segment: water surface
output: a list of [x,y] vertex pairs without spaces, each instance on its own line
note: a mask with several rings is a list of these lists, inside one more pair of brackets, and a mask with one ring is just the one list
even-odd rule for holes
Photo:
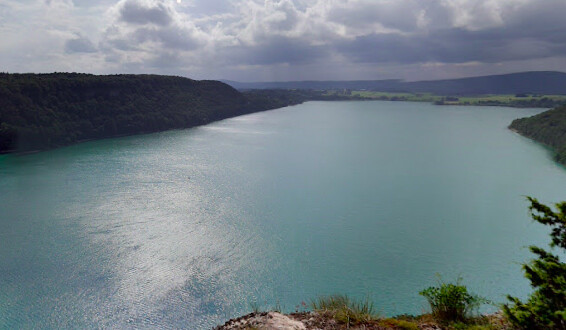
[[512,119],[532,115],[543,110],[490,107],[457,107],[401,102],[309,102],[302,105],[235,118],[192,129],[91,142],[32,155],[0,157],[0,313],[1,327],[107,327],[208,328],[250,311],[253,304],[265,309],[278,305],[288,312],[320,294],[345,293],[355,297],[370,296],[382,314],[421,313],[427,305],[417,292],[436,281],[435,273],[450,281],[461,275],[472,290],[500,303],[508,293],[524,298],[530,290],[518,264],[531,258],[525,246],[548,242],[545,229],[529,220],[525,195],[532,195],[548,203],[566,200],[566,170],[553,162],[550,151],[506,129]]

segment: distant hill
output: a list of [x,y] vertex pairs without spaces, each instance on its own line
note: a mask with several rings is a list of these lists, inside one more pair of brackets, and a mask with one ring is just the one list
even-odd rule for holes
[[240,82],[225,80],[222,82],[224,82],[239,90],[260,89],[292,89],[315,90],[336,90],[340,89],[363,90],[375,90],[391,92],[401,92],[402,81],[398,80],[370,80],[348,81],[299,81],[277,82]]
[[566,106],[562,106],[536,115],[531,117],[518,119],[514,120],[509,127],[512,129],[525,136],[552,147],[556,152],[556,160],[562,164],[566,164]]
[[41,150],[65,145],[83,140],[95,139],[189,127],[264,109],[262,104],[252,105],[245,96],[230,86],[217,81],[197,81],[180,77],[149,75],[114,75],[104,76],[70,73],[38,74],[4,74],[0,75],[0,152]]
[[526,72],[509,74],[446,80],[411,82],[404,84],[408,91],[415,92],[426,92],[444,95],[473,95],[496,94],[518,94],[522,93],[533,94],[545,94],[549,95],[556,94],[566,94],[566,73],[541,71],[542,72]]
[[271,89],[275,88],[286,89],[308,89],[321,90],[340,89],[367,90],[389,92],[430,93],[441,95],[462,95],[509,94],[521,94],[521,93],[550,95],[555,94],[566,95],[566,73],[545,71],[538,72],[527,72],[499,75],[443,80],[408,82],[397,80],[340,81],[302,81],[245,83],[230,81],[224,81],[237,89]]

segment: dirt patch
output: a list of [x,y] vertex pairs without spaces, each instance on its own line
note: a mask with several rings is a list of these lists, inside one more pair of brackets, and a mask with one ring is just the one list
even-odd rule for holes
[[228,321],[223,325],[216,328],[216,330],[251,329],[278,329],[301,330],[307,330],[307,328],[301,321],[295,320],[286,315],[276,312],[267,312],[263,313],[251,313],[242,317]]

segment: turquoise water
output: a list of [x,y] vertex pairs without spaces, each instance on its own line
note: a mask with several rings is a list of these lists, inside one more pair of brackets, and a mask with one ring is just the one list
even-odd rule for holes
[[528,283],[522,276],[519,263],[530,257],[525,245],[547,243],[546,229],[530,221],[524,195],[532,195],[547,203],[566,200],[566,170],[553,162],[550,151],[506,129],[512,119],[539,113],[540,109],[436,106],[422,103],[384,102],[309,102],[302,105],[234,118],[198,128],[86,143],[32,155],[0,156],[0,328],[30,327],[209,328],[253,309],[279,306],[290,312],[320,294],[345,293],[355,297],[371,296],[381,314],[421,313],[427,304],[417,291],[436,282],[435,273],[450,281],[461,275],[473,291],[501,303],[507,293],[523,297],[529,293]]

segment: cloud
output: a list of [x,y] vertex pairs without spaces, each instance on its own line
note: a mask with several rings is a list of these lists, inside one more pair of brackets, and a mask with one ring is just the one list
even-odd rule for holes
[[199,40],[192,35],[194,31],[188,28],[185,28],[181,26],[171,26],[173,27],[161,28],[141,28],[137,29],[131,34],[132,40],[139,44],[147,42],[154,42],[159,44],[160,46],[170,50],[192,50],[198,48],[200,44]]
[[102,0],[98,1],[76,0],[23,1],[4,0],[0,6],[0,32],[4,39],[0,46],[0,60],[7,70],[27,70],[30,63],[45,70],[62,69],[74,65],[96,72],[171,72],[190,76],[198,73],[203,78],[208,78],[267,77],[290,79],[294,76],[308,79],[310,75],[321,78],[347,76],[351,78],[418,77],[425,78],[441,68],[446,76],[477,72],[514,70],[518,68],[560,70],[566,61],[566,21],[562,17],[566,9],[565,0],[232,0]]
[[93,53],[97,51],[96,47],[94,45],[88,38],[80,36],[76,37],[78,38],[71,39],[66,41],[65,46],[65,52],[70,54],[71,53]]
[[[116,52],[129,53],[130,56],[121,56],[125,59],[149,60],[161,53],[166,53],[170,54],[195,50],[206,44],[207,36],[189,20],[187,16],[179,12],[169,3],[158,1],[136,0],[126,0],[119,3],[110,10],[111,20],[102,37],[101,43],[103,48],[109,52]],[[108,57],[115,62],[116,56]]]
[[129,0],[124,2],[120,10],[120,19],[125,22],[135,24],[147,24],[151,23],[156,25],[165,26],[171,23],[172,19],[170,10],[162,3],[149,3],[133,0]]
[[429,33],[405,35],[391,34],[375,34],[358,37],[353,40],[346,40],[337,44],[336,51],[355,61],[367,63],[402,63],[406,64],[436,62],[447,63],[459,63],[476,62],[493,63],[506,61],[529,60],[558,56],[566,53],[566,37],[561,35],[562,42],[555,42],[558,36],[541,37],[537,38],[518,36],[509,33],[503,28],[494,28],[486,30],[472,31],[459,28],[453,28]]
[[225,48],[223,51],[229,62],[233,64],[258,65],[287,64],[293,65],[298,64],[312,63],[320,60],[328,56],[327,48],[325,46],[311,45],[309,41],[300,39],[281,36],[275,36],[252,45],[241,45]]
[[[415,26],[405,25],[403,31],[382,33],[370,33],[359,35],[352,39],[346,38],[335,43],[335,51],[354,61],[362,63],[391,64],[389,63],[412,64],[442,63],[453,64],[474,62],[481,63],[502,63],[512,61],[525,61],[564,56],[566,52],[566,23],[560,14],[566,10],[566,3],[561,1],[548,1],[544,7],[540,3],[520,1],[511,4],[505,1],[487,1],[471,6],[469,1],[451,1],[445,8],[452,10],[451,24],[444,23],[433,29]],[[486,8],[492,8],[489,18],[485,14]],[[460,4],[459,10],[454,9],[456,4]],[[438,14],[441,10],[433,11]]]
[[327,20],[341,25],[352,33],[359,34],[397,32],[413,32],[418,29],[426,27],[445,27],[452,24],[452,19],[450,9],[443,6],[440,1],[420,0],[379,1],[363,0],[338,2],[327,10]]

